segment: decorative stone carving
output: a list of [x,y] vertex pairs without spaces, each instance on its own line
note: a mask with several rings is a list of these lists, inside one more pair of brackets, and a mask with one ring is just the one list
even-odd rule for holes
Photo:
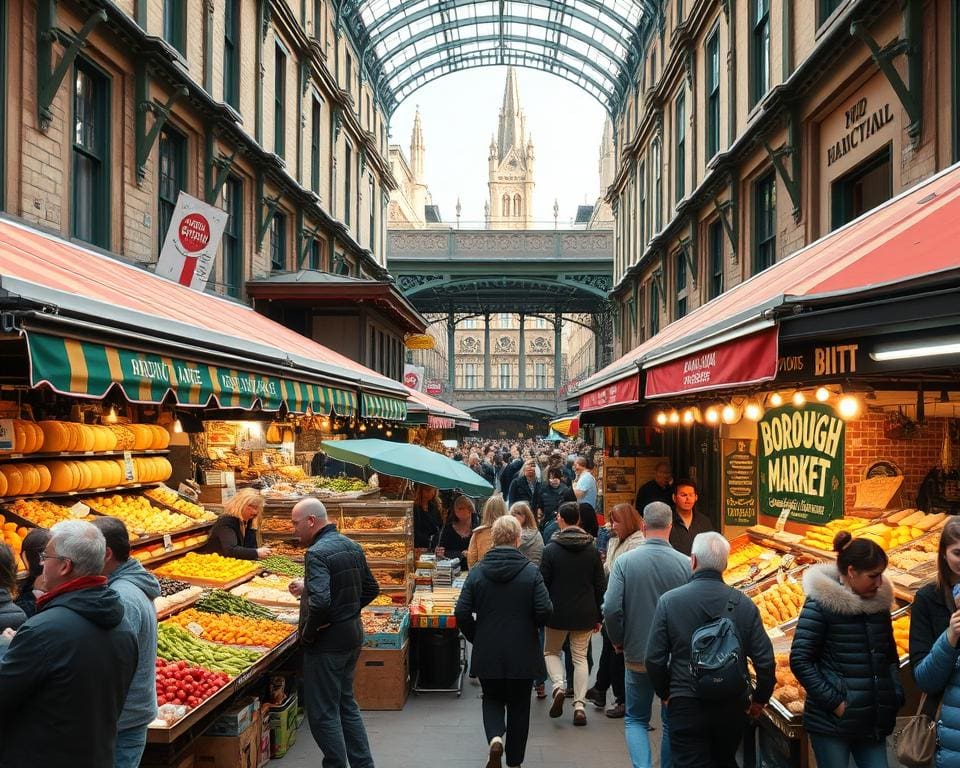
[[552,348],[551,342],[546,337],[538,336],[531,340],[530,345],[530,352],[537,354],[548,354],[552,351],[551,346]]
[[402,292],[407,292],[427,284],[442,281],[443,275],[402,275],[397,278],[397,284]]
[[460,340],[460,351],[466,354],[479,354],[481,351],[481,344],[478,338],[471,336],[466,336]]
[[499,352],[517,352],[517,347],[516,340],[508,336],[504,335],[497,338],[495,348]]

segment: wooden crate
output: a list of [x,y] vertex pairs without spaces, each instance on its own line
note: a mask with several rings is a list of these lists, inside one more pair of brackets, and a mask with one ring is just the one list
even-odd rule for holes
[[409,640],[398,650],[381,650],[370,648],[362,648],[357,665],[354,685],[355,697],[361,710],[403,710],[409,690]]

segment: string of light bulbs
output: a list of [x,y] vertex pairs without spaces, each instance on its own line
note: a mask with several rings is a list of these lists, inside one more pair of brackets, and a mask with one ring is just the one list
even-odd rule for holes
[[852,420],[861,414],[862,406],[859,398],[851,394],[844,394],[841,389],[835,392],[825,386],[819,386],[808,395],[803,389],[794,390],[787,398],[785,393],[777,391],[749,396],[739,396],[701,406],[691,406],[661,410],[655,414],[654,421],[659,426],[691,426],[695,424],[704,424],[708,426],[732,425],[744,420],[757,422],[762,419],[767,409],[782,407],[788,400],[795,408],[803,408],[809,400],[824,404],[832,403],[838,415],[845,420]]

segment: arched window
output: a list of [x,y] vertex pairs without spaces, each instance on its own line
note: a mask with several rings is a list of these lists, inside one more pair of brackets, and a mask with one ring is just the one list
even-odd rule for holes
[[519,194],[518,194],[513,197],[514,215],[516,217],[521,217],[521,198]]
[[507,217],[510,215],[510,199],[509,195],[505,194],[502,200],[502,216]]

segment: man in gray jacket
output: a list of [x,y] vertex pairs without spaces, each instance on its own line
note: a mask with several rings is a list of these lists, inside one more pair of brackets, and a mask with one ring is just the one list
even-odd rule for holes
[[121,520],[111,517],[99,517],[93,523],[103,534],[106,544],[103,575],[107,577],[107,585],[117,593],[124,608],[124,623],[136,634],[138,649],[137,665],[119,720],[113,768],[138,768],[145,747],[149,723],[155,719],[157,711],[156,672],[157,644],[157,618],[153,601],[161,592],[158,580],[138,560],[130,557],[129,531]]
[[[724,584],[722,575],[727,566],[730,544],[719,532],[705,532],[697,535],[692,544],[691,557],[693,576],[689,583],[664,594],[658,602],[646,651],[646,669],[656,693],[668,706],[670,721],[669,735],[672,765],[676,768],[737,767],[736,754],[748,716],[756,719],[771,696],[775,681],[775,661],[771,642],[765,631],[756,605],[739,591]],[[755,690],[746,689],[728,699],[706,700],[698,695],[698,682],[691,668],[691,639],[695,631],[720,616],[727,616],[733,624],[741,652],[741,673],[747,675],[747,658],[752,662],[756,676]]]
[[[652,502],[644,508],[641,522],[645,540],[640,546],[616,559],[610,577],[603,604],[604,622],[608,636],[616,651],[624,653],[626,672],[625,685],[626,701],[625,734],[633,768],[648,768],[653,764],[648,731],[655,691],[645,668],[646,648],[652,621],[660,595],[687,583],[692,575],[689,558],[673,549],[669,542],[673,513],[670,506],[662,502]],[[661,704],[662,731],[660,765],[664,768],[671,768],[667,708]]]

